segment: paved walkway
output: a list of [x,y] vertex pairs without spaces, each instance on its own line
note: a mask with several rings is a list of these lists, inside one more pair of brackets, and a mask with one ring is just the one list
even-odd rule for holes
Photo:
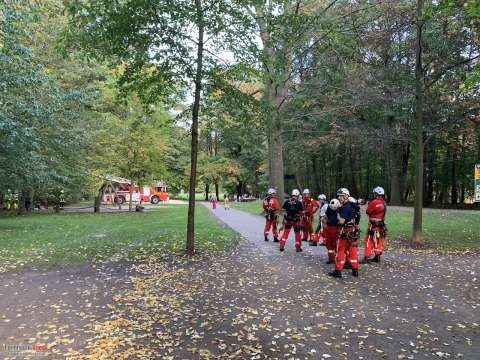
[[[7,318],[11,327],[19,322],[15,314],[25,311],[36,312],[41,325],[24,323],[22,330],[12,331],[5,327],[0,335],[13,334],[9,341],[27,341],[29,337],[43,338],[51,347],[47,357],[54,359],[115,359],[120,358],[147,359],[376,359],[464,359],[475,360],[480,358],[480,265],[476,256],[440,255],[432,251],[410,252],[388,251],[382,263],[361,267],[359,279],[348,274],[342,279],[333,279],[325,275],[332,267],[325,264],[326,252],[324,247],[313,248],[306,246],[303,253],[295,253],[291,238],[284,253],[278,252],[278,244],[262,241],[263,218],[232,209],[226,212],[221,205],[214,213],[219,220],[241,234],[244,240],[228,254],[214,258],[198,257],[194,261],[177,257],[152,257],[142,262],[100,266],[97,271],[86,270],[90,280],[82,282],[82,273],[66,269],[34,279],[49,295],[46,303],[36,302],[34,307],[29,307],[30,299],[21,297],[33,283],[25,284],[25,277],[3,280],[2,301],[9,297]],[[14,283],[19,301],[11,300]],[[81,314],[77,306],[69,303],[82,302]],[[63,285],[54,279],[65,279]],[[67,296],[67,305],[61,296]]]

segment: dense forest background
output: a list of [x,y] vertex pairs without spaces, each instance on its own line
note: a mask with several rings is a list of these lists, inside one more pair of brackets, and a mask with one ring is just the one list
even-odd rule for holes
[[[293,187],[306,188],[332,196],[340,186],[349,188],[353,196],[369,198],[373,186],[384,185],[390,204],[411,204],[415,196],[415,166],[418,160],[417,114],[422,113],[423,199],[425,205],[458,206],[473,197],[473,165],[480,160],[480,117],[478,77],[479,39],[479,5],[477,1],[415,1],[411,0],[343,1],[317,1],[296,2],[232,2],[232,12],[216,15],[225,17],[224,28],[218,29],[206,21],[212,35],[221,34],[230,46],[206,48],[206,68],[202,82],[202,102],[199,117],[198,192],[260,195],[270,184],[289,192]],[[145,184],[157,179],[166,180],[172,193],[189,190],[191,91],[183,81],[162,83],[154,75],[162,72],[155,59],[143,58],[141,62],[129,62],[126,57],[94,56],[82,44],[92,40],[84,36],[100,31],[92,26],[77,27],[95,12],[118,11],[127,32],[139,30],[129,25],[145,20],[135,18],[138,9],[148,7],[147,2],[113,1],[6,1],[0,3],[0,192],[2,197],[9,188],[31,198],[50,198],[64,190],[69,201],[96,195],[104,174],[126,177]],[[116,43],[113,35],[103,40]]]

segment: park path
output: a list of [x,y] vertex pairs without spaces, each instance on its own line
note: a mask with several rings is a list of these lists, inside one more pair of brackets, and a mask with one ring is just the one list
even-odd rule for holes
[[433,251],[403,252],[399,250],[387,252],[383,263],[361,267],[359,279],[347,273],[343,279],[332,279],[325,274],[332,268],[325,264],[326,256],[325,248],[304,246],[304,253],[295,253],[291,238],[284,253],[279,253],[277,243],[262,241],[263,218],[233,209],[226,211],[221,206],[211,213],[242,236],[240,243],[228,253],[214,257],[204,254],[192,259],[175,256],[154,256],[131,263],[121,262],[91,264],[44,273],[9,274],[0,282],[3,319],[0,335],[0,345],[8,337],[9,343],[45,340],[51,349],[44,356],[53,359],[118,359],[122,358],[145,359],[417,359],[480,359],[480,321],[479,262],[476,255],[437,254]]

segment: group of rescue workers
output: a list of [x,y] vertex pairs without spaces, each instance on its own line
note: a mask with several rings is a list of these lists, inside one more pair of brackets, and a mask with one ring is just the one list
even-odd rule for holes
[[[305,189],[301,195],[298,189],[293,190],[291,196],[286,199],[281,207],[276,195],[276,190],[271,188],[263,200],[262,205],[266,220],[264,231],[264,240],[269,242],[269,235],[271,230],[274,237],[274,242],[279,242],[279,250],[283,252],[290,232],[293,226],[295,238],[295,247],[297,252],[302,252],[302,241],[308,242],[312,246],[322,245],[326,247],[328,254],[327,264],[335,264],[335,268],[329,275],[335,277],[342,277],[342,269],[351,267],[353,276],[358,277],[358,245],[360,234],[359,224],[361,215],[360,206],[357,200],[350,196],[349,190],[341,187],[337,192],[337,197],[327,201],[326,194],[319,194],[318,201],[311,196],[309,189]],[[386,234],[385,217],[386,211],[385,190],[378,186],[373,189],[373,200],[369,202],[366,213],[369,218],[368,227],[365,239],[364,255],[362,263],[379,262],[383,251],[383,245]],[[319,225],[313,230],[314,215],[319,211]],[[278,230],[278,219],[281,211],[284,212],[282,226]],[[278,231],[283,231],[280,237]]]

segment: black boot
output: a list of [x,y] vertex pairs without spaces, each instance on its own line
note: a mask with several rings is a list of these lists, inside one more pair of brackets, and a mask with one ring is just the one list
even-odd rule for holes
[[273,239],[274,242],[279,242],[279,241],[278,237],[274,237],[274,241]]
[[336,278],[342,278],[342,276],[341,271],[337,270],[335,270],[333,271],[328,273],[328,275]]
[[284,250],[284,247],[280,247],[279,250],[281,252],[285,251]]
[[358,277],[358,269],[352,269],[352,274],[354,277]]
[[380,263],[380,255],[375,255],[373,259],[372,258],[372,262],[379,263]]
[[302,252],[302,248],[296,248],[296,252]]
[[350,262],[345,262],[344,267],[346,269],[351,269],[351,265]]
[[306,242],[308,240],[305,238],[303,238],[302,241]]
[[330,260],[330,259],[325,263],[328,264],[332,264],[336,262],[334,260]]
[[313,242],[313,241],[308,244],[311,246],[318,246],[317,242]]
[[268,236],[265,236],[264,238],[265,242],[268,242],[269,241]]

